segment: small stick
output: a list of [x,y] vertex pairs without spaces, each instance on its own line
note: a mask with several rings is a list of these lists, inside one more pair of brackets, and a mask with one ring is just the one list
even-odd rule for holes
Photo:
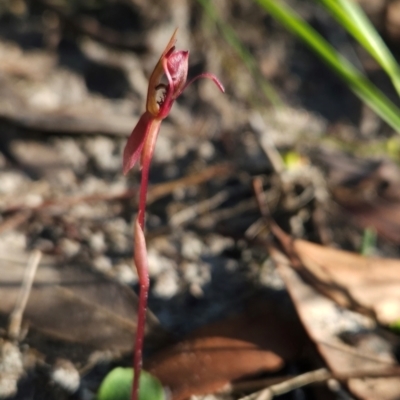
[[15,229],[21,225],[26,221],[28,220],[31,215],[31,211],[21,211],[9,217],[5,217],[1,223],[0,224],[0,234]]
[[261,214],[264,218],[266,218],[270,217],[270,213],[268,208],[265,194],[263,190],[263,186],[262,179],[259,177],[255,177],[253,180],[252,185],[253,183],[253,188],[257,202],[258,207]]
[[[309,372],[295,377],[277,378],[269,378],[262,380],[249,382],[245,382],[232,384],[232,392],[246,391],[250,388],[255,386],[259,387],[264,381],[264,388],[267,384],[268,387],[241,398],[238,400],[268,400],[272,399],[274,395],[279,395],[306,385],[319,382],[328,381],[328,384],[332,391],[337,391],[337,382],[345,382],[351,379],[382,378],[400,377],[400,367],[394,366],[382,371],[377,370],[365,371],[356,371],[342,374],[332,373],[325,368]],[[268,395],[270,397],[259,397],[262,393],[266,393],[264,396]],[[287,388],[288,390],[284,392],[282,390]],[[274,383],[270,381],[278,381],[279,382]]]
[[172,227],[177,227],[188,223],[193,220],[197,217],[210,211],[215,209],[224,202],[228,200],[230,195],[229,190],[224,190],[219,192],[215,195],[203,201],[199,202],[180,211],[176,213],[170,218],[169,223]]
[[28,261],[25,271],[24,277],[16,304],[9,318],[8,337],[13,340],[18,340],[20,335],[22,318],[31,290],[38,266],[42,257],[42,252],[36,249],[31,255]]
[[284,172],[286,168],[284,162],[271,137],[267,134],[265,132],[267,129],[263,120],[259,113],[254,113],[249,120],[252,129],[258,134],[258,139],[260,146],[269,160],[274,171],[279,176]]
[[[160,198],[169,194],[176,189],[193,185],[199,185],[216,177],[228,178],[236,171],[232,164],[222,163],[205,168],[201,171],[170,181],[151,186],[148,191],[148,204],[152,203]],[[110,201],[124,199],[129,199],[138,193],[137,188],[131,188],[115,193],[100,193],[80,196],[68,197],[61,199],[46,200],[41,204],[32,206],[26,205],[19,205],[17,204],[9,206],[2,211],[5,213],[24,211],[45,211],[50,208],[57,209],[62,213],[65,209],[80,203],[88,203],[104,201]]]
[[324,381],[325,381],[333,376],[326,368],[322,368],[317,370],[305,373],[292,378],[280,383],[278,383],[260,391],[241,398],[238,400],[271,400],[275,396],[280,395],[309,384]]

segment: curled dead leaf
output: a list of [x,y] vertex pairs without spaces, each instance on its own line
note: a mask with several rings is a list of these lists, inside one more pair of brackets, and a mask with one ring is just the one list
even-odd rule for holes
[[319,159],[322,164],[328,168],[329,176],[328,182],[331,188],[334,200],[341,206],[346,218],[350,216],[355,223],[363,228],[373,227],[380,235],[393,242],[400,243],[400,169],[395,163],[384,160],[362,159],[351,157],[343,153],[322,150]]
[[[290,294],[304,326],[333,373],[339,376],[359,376],[347,380],[348,387],[358,398],[368,400],[376,399],[385,400],[397,400],[400,396],[400,382],[398,377],[367,377],[371,373],[378,375],[380,371],[382,375],[393,370],[397,363],[393,355],[389,350],[383,351],[381,346],[354,346],[344,342],[340,337],[340,331],[346,328],[346,324],[356,330],[367,332],[369,328],[373,334],[373,322],[366,317],[353,313],[354,315],[345,315],[345,311],[339,307],[331,300],[325,297],[304,281],[290,265],[289,261],[284,255],[270,246],[270,251],[273,258]],[[364,374],[366,378],[358,378]]]
[[304,347],[305,334],[298,320],[288,320],[271,305],[263,302],[258,310],[201,328],[186,339],[171,347],[157,354],[145,363],[145,369],[160,379],[161,382],[171,390],[173,400],[184,400],[195,394],[205,394],[228,389],[230,382],[243,378],[261,373],[278,371],[284,366],[286,361],[298,357]]
[[[53,338],[83,344],[95,349],[104,349],[118,351],[130,351],[132,347],[132,337],[136,328],[135,320],[137,303],[137,297],[131,289],[115,281],[82,266],[63,265],[59,266],[52,258],[45,258],[39,266],[24,314],[24,320],[36,329]],[[19,292],[27,258],[19,256],[5,260],[0,263],[0,290],[1,294],[0,313],[7,315],[11,312],[14,306]],[[158,324],[154,316],[149,312],[147,332],[153,331]]]
[[[297,270],[307,282],[319,291],[342,306],[376,317],[381,324],[389,324],[400,320],[400,260],[374,257],[366,257],[358,254],[323,246],[303,240],[293,239],[272,222],[271,227],[274,234],[279,240],[290,260],[291,266]],[[273,252],[274,247],[269,245]]]

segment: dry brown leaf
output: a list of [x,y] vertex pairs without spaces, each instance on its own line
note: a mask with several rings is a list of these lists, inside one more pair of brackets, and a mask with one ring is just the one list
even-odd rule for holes
[[150,372],[159,378],[161,382],[171,390],[173,400],[184,400],[195,394],[212,393],[225,388],[230,381],[266,371],[273,372],[282,368],[284,364],[283,359],[273,352],[262,349],[252,343],[236,339],[223,337],[205,337],[181,342],[155,361],[154,367],[146,367]]
[[[145,364],[145,368],[160,379],[164,386],[168,387],[172,393],[172,400],[184,400],[195,394],[204,394],[211,393],[229,388],[229,383],[235,380],[265,372],[273,372],[282,368],[287,360],[297,357],[304,347],[305,334],[298,320],[288,320],[280,313],[273,309],[271,305],[263,303],[263,310],[240,316],[202,328],[183,341],[157,354]],[[295,329],[296,335],[291,335]]]
[[[373,323],[367,318],[345,310],[340,308],[331,300],[323,296],[302,280],[298,274],[291,268],[289,260],[274,248],[269,249],[276,263],[279,272],[284,280],[304,326],[333,373],[337,375],[355,375],[384,373],[391,370],[396,365],[396,361],[390,352],[371,346],[359,348],[349,345],[338,338],[341,330],[351,326],[354,329],[366,330]],[[400,381],[398,377],[380,377],[376,378],[353,378],[348,380],[348,385],[353,394],[362,399],[397,400],[400,396]],[[348,314],[343,318],[344,313]]]
[[368,314],[377,318],[380,323],[387,324],[400,320],[400,260],[374,257],[366,257],[358,254],[336,249],[297,239],[293,239],[272,222],[271,227],[274,234],[280,241],[293,266],[312,286],[344,307]]
[[353,158],[339,152],[332,152],[322,151],[321,162],[329,169],[329,182],[334,198],[343,208],[345,213],[351,216],[356,224],[363,228],[374,227],[377,232],[384,237],[396,243],[400,243],[400,171],[397,165],[388,161],[369,160]]
[[340,200],[336,194],[336,199],[355,220],[358,225],[363,228],[369,228],[373,227],[377,233],[394,243],[400,243],[400,202],[390,202],[383,200],[376,201],[372,204],[361,203],[355,204],[349,204]]
[[[64,265],[59,267],[52,258],[45,258],[39,266],[24,315],[24,320],[28,321],[30,325],[53,338],[84,344],[93,348],[120,351],[129,351],[132,347],[132,338],[136,328],[137,297],[131,289],[100,274],[80,266]],[[1,260],[0,265],[0,312],[7,315],[13,310],[19,291],[26,264],[24,256],[17,259]],[[149,312],[148,319],[148,331],[152,331],[158,326],[154,316]]]
[[348,382],[349,389],[359,398],[365,400],[398,400],[400,397],[400,381],[399,377],[390,377],[386,378],[374,378],[354,379],[350,379]]
[[373,313],[382,324],[389,324],[400,319],[400,260],[369,257],[365,257],[358,254],[326,247],[302,240],[295,240],[292,245],[296,254],[300,259],[302,264],[315,280],[316,287],[344,306],[357,309],[362,308]]

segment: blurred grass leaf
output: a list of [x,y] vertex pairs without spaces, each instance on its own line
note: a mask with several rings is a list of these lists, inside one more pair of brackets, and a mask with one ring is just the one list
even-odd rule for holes
[[277,106],[282,106],[282,100],[271,84],[262,76],[257,63],[250,51],[245,47],[237,36],[233,28],[229,24],[225,23],[218,13],[213,4],[210,0],[198,0],[199,4],[202,6],[208,17],[216,23],[220,30],[222,35],[227,43],[228,43],[240,58],[261,89],[267,100],[269,100],[272,105]]
[[318,0],[349,33],[373,56],[390,78],[399,96],[400,94],[400,68],[394,57],[373,25],[357,2],[349,0]]
[[394,322],[389,326],[392,331],[397,334],[400,334],[400,320],[398,320]]
[[288,151],[283,155],[283,159],[285,167],[289,170],[294,170],[300,167],[304,164],[304,161],[302,157],[298,152],[294,151]]
[[254,0],[267,12],[287,29],[294,34],[313,50],[332,70],[344,80],[350,89],[396,131],[400,133],[400,109],[393,104],[386,96],[346,59],[342,56],[317,32],[305,21],[290,8],[277,0]]
[[[130,400],[131,398],[132,383],[133,377],[133,368],[126,368],[118,367],[114,369],[106,376],[101,385],[98,393],[97,400]],[[142,370],[140,377],[140,381],[139,400],[165,400],[166,398],[163,388],[159,380],[150,374]]]
[[374,228],[368,228],[364,229],[361,247],[360,254],[364,256],[371,256],[374,252],[376,248],[377,234]]

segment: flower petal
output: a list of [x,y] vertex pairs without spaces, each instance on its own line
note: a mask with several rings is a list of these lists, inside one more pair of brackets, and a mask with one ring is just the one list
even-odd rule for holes
[[123,172],[125,176],[133,167],[139,158],[141,154],[145,141],[146,136],[150,130],[154,118],[149,112],[145,112],[140,118],[137,124],[133,130],[126,144],[123,155]]
[[157,116],[159,111],[159,106],[157,102],[157,87],[161,81],[161,79],[164,74],[163,61],[169,53],[173,52],[176,39],[177,30],[176,28],[171,38],[159,60],[150,77],[148,89],[146,106],[146,110],[154,116]]
[[187,77],[188,71],[188,65],[189,51],[173,51],[170,55],[165,57],[166,59],[166,64],[164,61],[164,70],[167,77],[170,85],[173,91],[172,98],[176,99],[183,89],[185,85]]
[[168,115],[175,100],[182,92],[186,82],[188,70],[188,63],[189,51],[174,51],[174,46],[165,56],[162,60],[163,69],[168,81],[168,85],[166,85],[166,90],[165,95],[159,105],[159,110],[157,116],[160,119],[165,119]]
[[181,91],[178,95],[179,96],[183,91],[184,90],[195,81],[199,79],[206,78],[212,80],[222,93],[226,92],[225,91],[225,88],[215,75],[208,73],[203,73],[201,74],[196,76],[184,85],[184,86]]

